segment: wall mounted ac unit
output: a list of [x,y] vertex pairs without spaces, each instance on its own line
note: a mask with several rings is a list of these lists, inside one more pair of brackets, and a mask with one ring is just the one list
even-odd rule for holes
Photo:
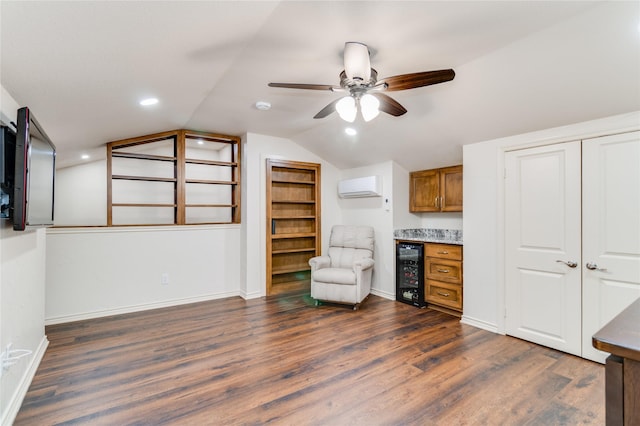
[[350,179],[339,181],[338,186],[338,193],[341,198],[375,197],[381,196],[381,180],[379,176],[369,176],[360,178]]

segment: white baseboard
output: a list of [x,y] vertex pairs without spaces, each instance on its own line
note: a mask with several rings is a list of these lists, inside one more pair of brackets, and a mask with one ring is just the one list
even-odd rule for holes
[[395,293],[391,293],[376,289],[372,288],[370,293],[390,300],[395,300]]
[[463,315],[460,322],[464,324],[470,325],[479,328],[498,334],[500,334],[496,325],[485,321],[476,319],[468,316]]
[[21,379],[6,408],[2,413],[2,417],[0,423],[3,426],[7,426],[12,425],[16,417],[40,363],[48,346],[49,342],[45,334],[42,338],[38,347],[31,358],[30,362]]
[[239,295],[244,299],[246,300],[259,298],[263,296],[265,295],[261,292],[260,291],[249,293],[242,291],[241,291]]
[[45,325],[51,325],[103,317],[155,309],[180,305],[225,298],[237,296],[242,296],[239,291],[233,291],[186,298],[165,300],[165,301],[134,305],[98,311],[88,312],[76,314],[45,318]]

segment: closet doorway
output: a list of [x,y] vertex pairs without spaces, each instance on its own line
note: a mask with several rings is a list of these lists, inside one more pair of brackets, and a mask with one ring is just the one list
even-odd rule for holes
[[310,289],[310,267],[308,262],[311,257],[319,256],[321,252],[321,243],[320,164],[281,160],[267,159],[266,170],[266,208],[267,234],[266,238],[267,248],[266,295],[272,295],[295,291]]
[[640,131],[513,151],[505,153],[505,279],[506,333],[527,340],[600,362],[604,361],[606,354],[594,349],[591,344],[591,336],[640,295],[640,167]]

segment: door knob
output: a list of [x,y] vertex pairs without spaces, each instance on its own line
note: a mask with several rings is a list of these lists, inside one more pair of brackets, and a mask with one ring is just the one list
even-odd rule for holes
[[575,268],[578,264],[577,262],[571,261],[556,260],[556,262],[560,263],[564,263],[566,265],[571,268]]
[[596,263],[592,262],[589,262],[585,264],[586,268],[590,270],[594,270],[604,272],[608,271],[607,270],[607,268],[598,268],[598,266]]

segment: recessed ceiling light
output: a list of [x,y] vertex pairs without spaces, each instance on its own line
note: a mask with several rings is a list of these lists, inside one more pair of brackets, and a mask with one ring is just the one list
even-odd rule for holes
[[205,142],[201,139],[199,139],[198,141],[197,139],[197,144],[199,145],[203,145],[204,143]]
[[349,128],[345,128],[345,133],[350,136],[353,136],[357,134],[357,131],[355,129],[348,127]]
[[258,101],[255,103],[255,107],[259,110],[265,111],[270,109],[271,108],[271,104],[269,102],[263,101]]
[[81,159],[86,160],[90,158],[91,157],[87,154],[82,154],[81,157]]
[[156,98],[146,98],[148,99],[144,99],[139,102],[141,106],[149,106],[157,104],[160,101]]

